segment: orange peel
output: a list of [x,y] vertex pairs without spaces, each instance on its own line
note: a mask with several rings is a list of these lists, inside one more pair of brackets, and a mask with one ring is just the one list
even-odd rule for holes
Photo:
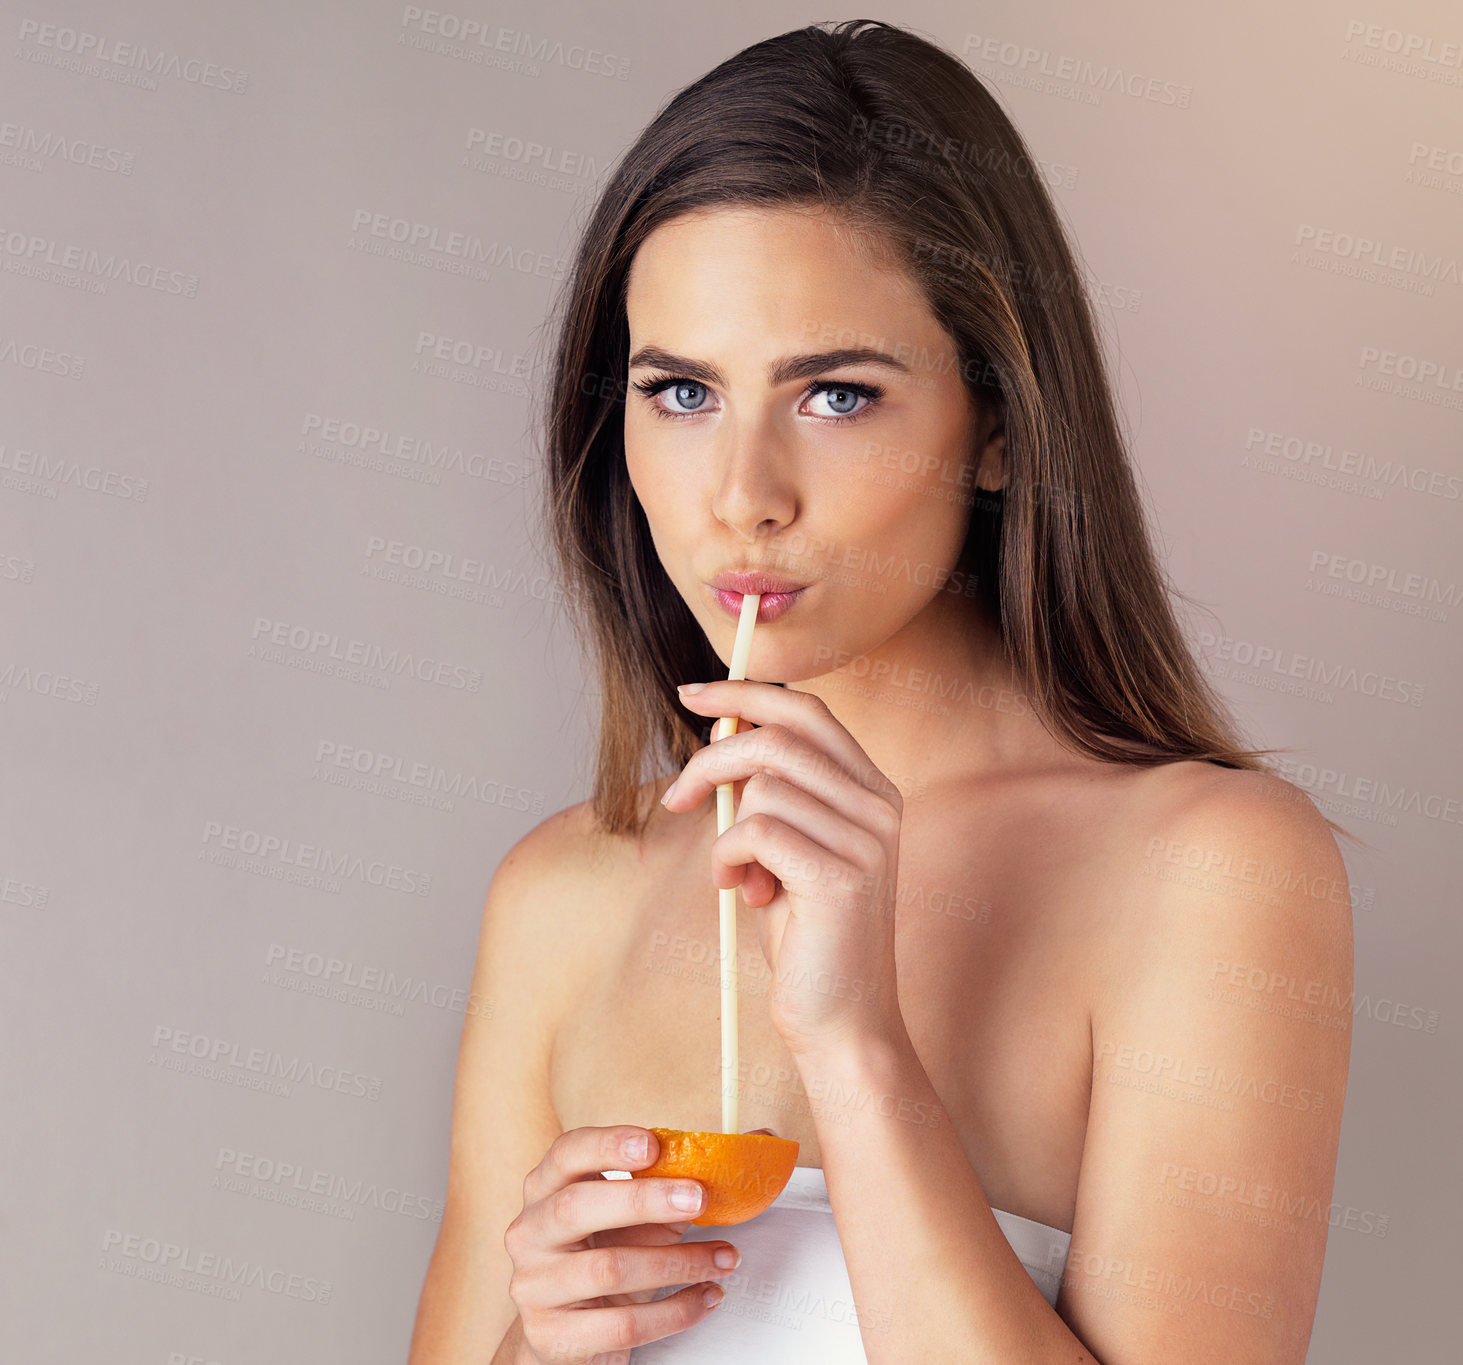
[[689,1221],[698,1226],[726,1226],[750,1220],[771,1205],[786,1185],[796,1164],[799,1142],[766,1134],[693,1131],[651,1127],[660,1144],[660,1154],[652,1166],[630,1172],[635,1179],[649,1176],[689,1178],[704,1184],[707,1204],[701,1215]]

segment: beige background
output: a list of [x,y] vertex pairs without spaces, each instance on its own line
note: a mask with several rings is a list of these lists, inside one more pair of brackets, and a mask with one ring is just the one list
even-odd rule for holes
[[[401,1361],[442,1206],[452,1074],[485,888],[504,850],[543,817],[585,795],[594,697],[543,572],[528,397],[554,280],[603,173],[672,92],[747,43],[830,13],[801,4],[457,4],[438,18],[386,0],[214,5],[4,2],[0,12],[0,902],[5,1356],[19,1362]],[[1257,742],[1295,745],[1293,775],[1377,848],[1347,855],[1357,901],[1354,1060],[1312,1361],[1425,1360],[1450,1343],[1458,1256],[1459,656],[1463,249],[1463,24],[1446,4],[1068,5],[946,2],[873,9],[936,36],[986,76],[1043,163],[1098,294],[1139,466],[1174,582],[1209,609],[1192,620],[1206,663]],[[1156,78],[1158,99],[1093,86],[1051,91],[1039,72],[1066,57]],[[448,41],[439,31],[476,23],[491,41]],[[437,244],[392,257],[415,224]],[[481,247],[467,270],[450,233]]]

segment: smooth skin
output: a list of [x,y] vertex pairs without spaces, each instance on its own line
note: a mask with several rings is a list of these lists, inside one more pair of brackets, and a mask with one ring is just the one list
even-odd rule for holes
[[[601,1181],[617,1140],[649,1131],[619,1121],[645,1112],[667,1126],[710,1127],[699,1048],[715,1054],[717,994],[632,968],[653,930],[707,934],[710,876],[744,888],[738,931],[774,959],[798,911],[773,846],[796,827],[836,864],[855,854],[901,888],[976,887],[995,913],[980,924],[899,905],[893,936],[820,937],[817,953],[854,952],[864,972],[898,971],[876,1014],[840,1015],[831,1033],[801,1036],[797,1017],[743,1007],[743,1060],[833,1059],[837,1045],[900,1025],[898,1085],[938,1090],[963,1150],[889,1153],[885,1176],[837,1185],[858,1154],[808,1113],[759,1101],[744,1113],[803,1143],[799,1163],[827,1166],[839,1224],[856,1299],[889,1294],[910,1312],[908,1342],[999,1342],[1007,1357],[1132,1365],[1205,1358],[1301,1365],[1318,1293],[1349,1055],[1350,1009],[1331,1028],[1229,997],[1226,972],[1320,984],[1350,1000],[1351,942],[1346,876],[1334,839],[1304,794],[1273,777],[1184,762],[1145,770],[1072,756],[1019,704],[994,626],[952,578],[969,508],[960,495],[1005,479],[1001,422],[970,402],[951,343],[914,287],[869,244],[823,214],[721,209],[664,224],[637,253],[627,298],[632,354],[631,387],[625,414],[626,464],[666,572],[725,662],[737,626],[704,581],[723,569],[766,568],[810,585],[787,616],[757,628],[748,683],[713,682],[698,716],[740,714],[743,732],[703,748],[641,845],[599,838],[584,802],[548,819],[509,850],[490,887],[472,992],[493,1007],[467,1014],[459,1056],[446,1213],[419,1307],[410,1365],[492,1360],[627,1361],[630,1347],[694,1325],[706,1262],[689,1260],[724,1243],[679,1246],[659,1180]],[[975,1215],[986,1202],[1072,1231],[1073,1248],[1056,1311],[1041,1299],[999,1234]],[[1302,1197],[1323,1213],[1279,1230],[1185,1196],[1213,1176]],[[932,1160],[965,1192],[948,1229],[915,1221],[921,1198],[878,1204],[884,1189],[918,1191]],[[931,1236],[967,1255],[959,1278],[925,1312],[924,1286],[900,1276]],[[1186,876],[1182,859],[1197,848],[1273,872],[1261,897],[1240,878]],[[718,837],[709,791],[730,777],[738,784],[740,828]],[[930,678],[958,681],[977,705],[908,706]],[[1256,1088],[1218,1105],[1194,1077],[1219,1071]],[[902,364],[825,358],[845,346],[878,349]],[[895,1359],[892,1335],[865,1343],[872,1365]],[[1168,1095],[1144,1071],[1152,1057],[1167,1058]],[[654,1304],[649,1292],[697,1276],[697,1285]],[[895,801],[890,783],[924,798]]]

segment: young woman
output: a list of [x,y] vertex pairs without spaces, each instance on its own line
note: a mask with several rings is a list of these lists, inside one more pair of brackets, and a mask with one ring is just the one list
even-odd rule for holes
[[[1205,1358],[1302,1365],[1318,1296],[1350,1051],[1351,975],[1349,887],[1329,821],[1242,742],[1188,651],[1148,539],[1084,285],[1035,161],[982,82],[942,49],[896,26],[859,21],[795,30],[740,52],[670,100],[622,160],[587,225],[566,295],[546,420],[552,528],[569,597],[595,658],[603,705],[593,796],[520,839],[492,878],[473,986],[487,1007],[466,1019],[459,1060],[446,1214],[422,1294],[411,1362],[1084,1361],[1131,1365]],[[657,1158],[651,1127],[720,1127],[717,886],[740,885],[740,1119],[801,1143],[794,1179],[770,1209],[740,1226],[699,1228],[669,1179],[611,1179]],[[725,680],[743,592],[764,593],[746,681]],[[737,823],[717,836],[712,791],[736,783]],[[739,717],[739,733],[707,743],[720,715]]]

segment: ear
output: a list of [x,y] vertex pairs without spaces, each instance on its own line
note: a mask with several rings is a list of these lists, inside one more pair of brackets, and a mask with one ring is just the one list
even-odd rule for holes
[[994,492],[1004,488],[1006,479],[1004,419],[1000,416],[985,417],[978,428],[978,433],[984,433],[984,442],[978,445],[975,455],[975,483],[981,490]]

